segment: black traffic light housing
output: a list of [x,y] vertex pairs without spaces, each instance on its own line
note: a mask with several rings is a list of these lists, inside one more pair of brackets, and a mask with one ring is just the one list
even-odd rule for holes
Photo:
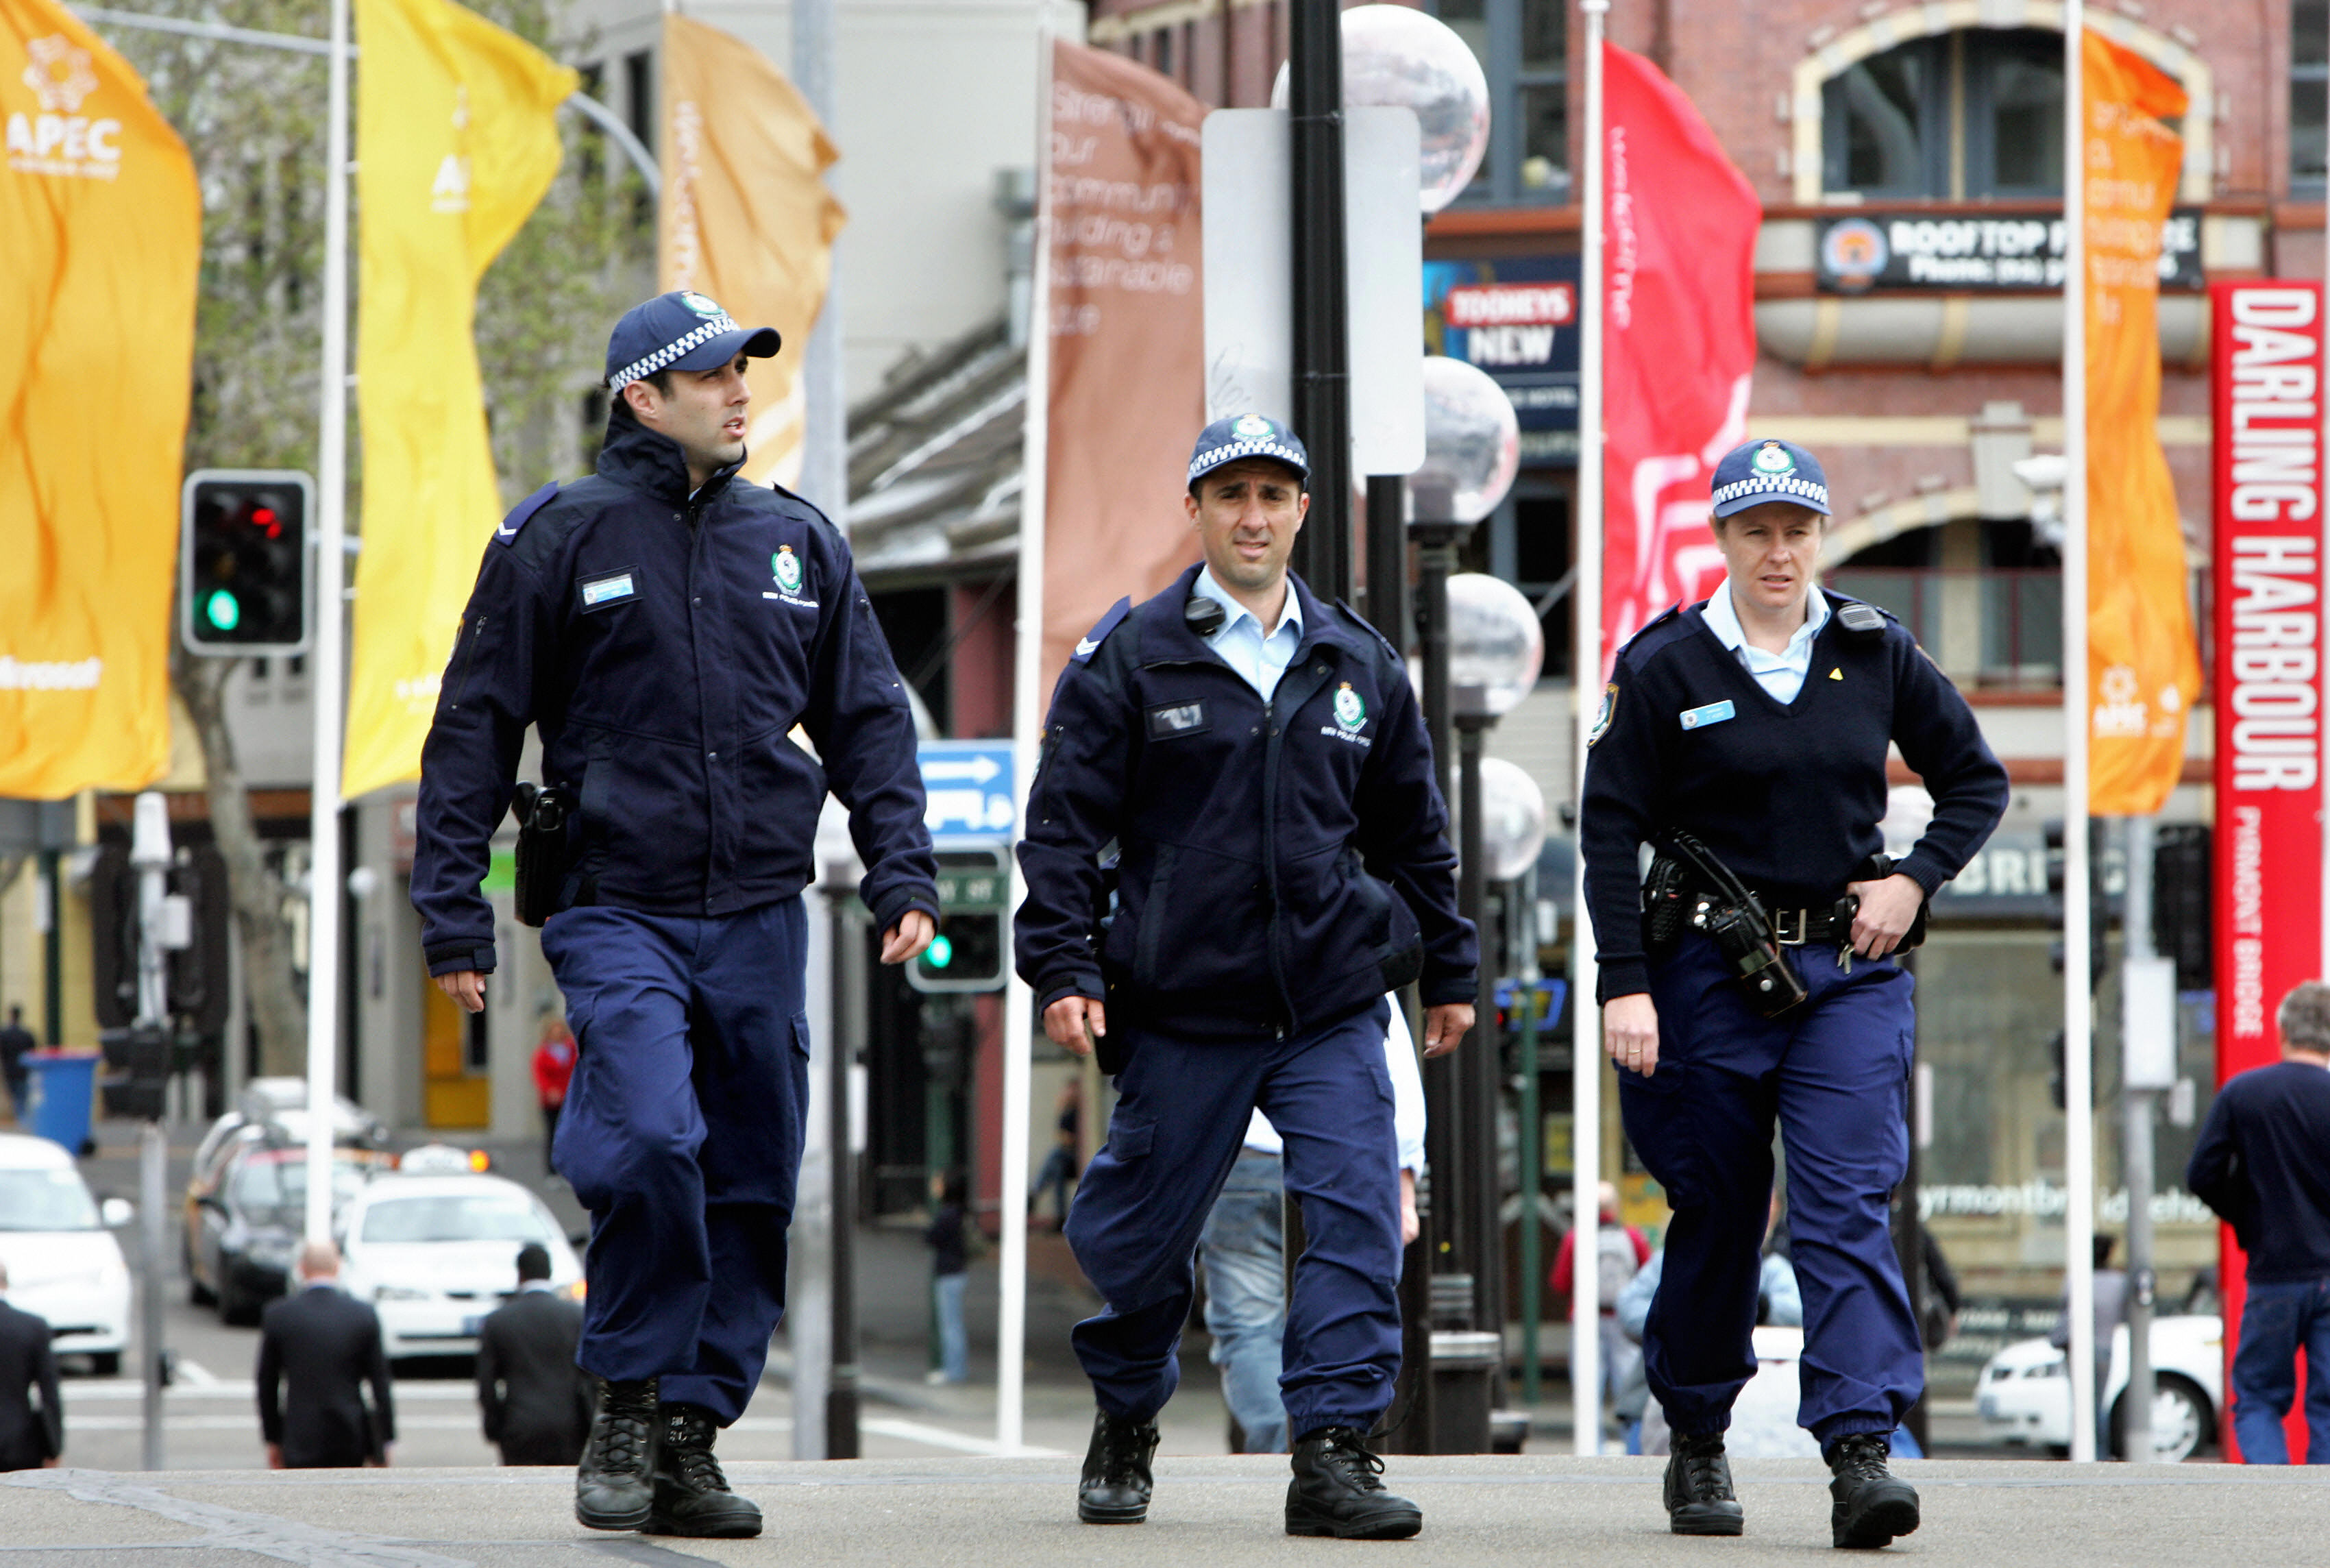
[[292,470],[202,470],[188,475],[183,489],[179,594],[182,640],[189,651],[204,656],[233,657],[303,653],[311,642],[312,610],[310,535],[314,488],[308,474]]
[[935,937],[928,948],[907,966],[907,981],[914,990],[928,993],[990,992],[1004,986],[1009,955],[1005,934],[1010,883],[1003,849],[937,851],[939,898],[942,913]]

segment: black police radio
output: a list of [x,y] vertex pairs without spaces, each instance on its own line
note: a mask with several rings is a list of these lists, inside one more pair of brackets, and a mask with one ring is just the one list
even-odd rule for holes
[[1218,602],[1208,596],[1193,592],[1185,602],[1183,612],[1185,625],[1201,640],[1208,639],[1219,630],[1227,620],[1227,611]]

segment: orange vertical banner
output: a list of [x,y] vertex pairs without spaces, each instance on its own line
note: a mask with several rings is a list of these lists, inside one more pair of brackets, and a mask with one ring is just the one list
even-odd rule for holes
[[2145,815],[2159,810],[2181,774],[2186,718],[2201,688],[2198,655],[2187,591],[2186,556],[2171,475],[2156,433],[2161,374],[2157,325],[2158,272],[2162,230],[2174,196],[2183,155],[2182,139],[2163,122],[2186,112],[2187,95],[2172,78],[2136,54],[2089,31],[2083,47],[2088,452],[2090,810],[2098,814]]

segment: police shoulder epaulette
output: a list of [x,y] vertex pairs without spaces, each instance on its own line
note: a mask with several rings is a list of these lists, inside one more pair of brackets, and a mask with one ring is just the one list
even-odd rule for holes
[[1125,620],[1132,608],[1132,601],[1127,596],[1116,602],[1075,647],[1070,662],[1080,665],[1086,663],[1113,630]]
[[494,537],[497,542],[507,546],[514,543],[519,532],[532,517],[558,495],[560,486],[554,481],[545,485],[522,500],[508,515],[497,528]]
[[1403,657],[1397,649],[1378,628],[1344,600],[1340,598],[1334,601],[1335,607],[1350,624],[1374,641],[1379,648],[1395,660],[1404,663]]

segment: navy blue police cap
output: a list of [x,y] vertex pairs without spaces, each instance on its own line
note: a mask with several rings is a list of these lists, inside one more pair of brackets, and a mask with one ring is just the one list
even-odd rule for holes
[[673,290],[634,307],[620,318],[611,336],[606,360],[606,385],[615,390],[664,370],[703,371],[726,364],[740,353],[755,357],[773,356],[781,349],[781,336],[773,328],[744,328],[719,304],[704,295],[687,290]]
[[1250,413],[1212,422],[1200,432],[1189,465],[1188,482],[1193,489],[1205,474],[1230,462],[1255,458],[1267,459],[1292,468],[1306,482],[1309,472],[1307,451],[1301,441],[1288,426],[1259,413]]
[[1831,516],[1825,475],[1817,459],[1806,449],[1789,442],[1769,439],[1749,442],[1733,449],[1719,462],[1712,479],[1713,516],[1726,518],[1746,508],[1770,501],[1786,501]]

